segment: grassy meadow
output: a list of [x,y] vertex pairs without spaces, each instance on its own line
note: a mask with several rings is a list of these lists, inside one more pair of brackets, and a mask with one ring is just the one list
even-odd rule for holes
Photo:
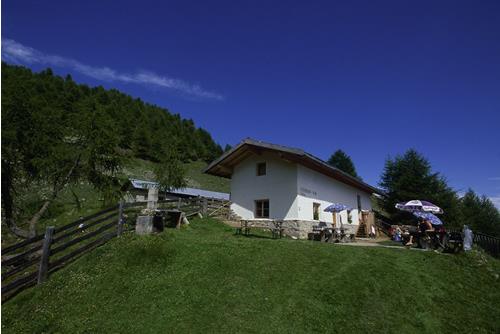
[[273,240],[266,233],[248,237],[235,235],[230,227],[211,219],[194,219],[190,225],[179,230],[168,230],[159,235],[141,236],[130,233],[108,243],[51,276],[47,283],[21,293],[2,306],[2,330],[6,333],[260,333],[320,332],[346,333],[494,333],[500,330],[500,279],[500,262],[478,252],[454,255],[377,247],[353,247],[287,239]]
[[[49,209],[39,222],[37,232],[43,234],[46,226],[58,226],[66,224],[75,220],[82,216],[89,215],[103,208],[116,203],[105,203],[102,197],[92,187],[85,183],[81,183],[71,187],[67,187],[63,190],[55,201],[50,205]],[[200,188],[208,190],[224,192],[229,192],[229,180],[211,175],[205,174],[201,171],[208,165],[203,161],[195,161],[184,164],[186,175],[186,180],[189,187]],[[136,178],[146,180],[154,180],[154,162],[134,158],[129,160],[121,172],[121,177],[125,183],[126,178]],[[42,202],[37,194],[42,190],[38,189],[26,189],[26,193],[20,194],[23,198],[26,221],[42,205]],[[20,240],[9,232],[7,228],[2,221],[2,247],[12,244]],[[19,225],[24,226],[22,221]]]

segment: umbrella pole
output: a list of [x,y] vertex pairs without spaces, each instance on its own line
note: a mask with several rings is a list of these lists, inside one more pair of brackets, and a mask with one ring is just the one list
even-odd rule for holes
[[334,212],[332,212],[333,222],[333,227],[336,228],[336,213]]

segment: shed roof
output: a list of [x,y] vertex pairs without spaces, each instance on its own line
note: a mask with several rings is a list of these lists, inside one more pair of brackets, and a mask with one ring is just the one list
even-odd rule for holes
[[297,148],[288,147],[256,140],[251,138],[246,138],[232,149],[226,152],[220,157],[211,163],[204,171],[206,173],[227,178],[231,178],[233,167],[245,159],[254,154],[260,155],[265,151],[275,152],[280,158],[292,162],[297,163],[344,183],[369,193],[374,193],[383,195],[382,191],[330,165],[324,161],[308,153],[301,149]]
[[[185,188],[174,189],[169,191],[168,193],[198,197],[215,198],[213,199],[229,200],[230,198],[229,193],[218,192],[201,189],[185,187]],[[148,189],[153,187],[157,187],[160,185],[156,182],[136,179],[129,179],[131,184],[134,189]]]

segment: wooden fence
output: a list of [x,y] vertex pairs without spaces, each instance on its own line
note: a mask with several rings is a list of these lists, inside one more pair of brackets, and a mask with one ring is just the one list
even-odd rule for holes
[[500,257],[500,238],[498,238],[486,235],[482,233],[474,233],[474,242],[490,254],[496,257]]
[[[136,216],[140,214],[140,210],[146,206],[146,202],[122,203],[100,211],[91,215],[84,217],[62,226],[54,227],[50,226],[46,228],[45,235],[39,235],[7,247],[2,250],[2,291],[2,303],[8,300],[21,291],[36,284],[40,284],[47,280],[51,273],[63,267],[77,258],[116,237],[121,235],[124,231],[133,229],[136,220]],[[158,201],[159,208],[166,209],[177,209],[185,213],[187,217],[195,215],[199,213],[209,215],[228,207],[228,202],[215,199],[197,198],[187,198],[185,199]]]

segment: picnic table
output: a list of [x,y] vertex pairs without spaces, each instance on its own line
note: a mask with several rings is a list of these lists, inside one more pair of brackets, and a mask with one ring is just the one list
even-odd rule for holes
[[324,222],[323,225],[317,225],[313,226],[313,230],[312,233],[309,233],[308,238],[310,240],[324,242],[350,242],[354,240],[353,235],[347,233],[347,229],[334,227],[328,227]]
[[250,230],[253,228],[269,230],[272,232],[272,239],[282,238],[283,232],[282,222],[270,221],[263,224],[259,224],[259,222],[245,220],[241,220],[240,227],[236,227],[235,235],[241,234],[246,236],[250,235]]

